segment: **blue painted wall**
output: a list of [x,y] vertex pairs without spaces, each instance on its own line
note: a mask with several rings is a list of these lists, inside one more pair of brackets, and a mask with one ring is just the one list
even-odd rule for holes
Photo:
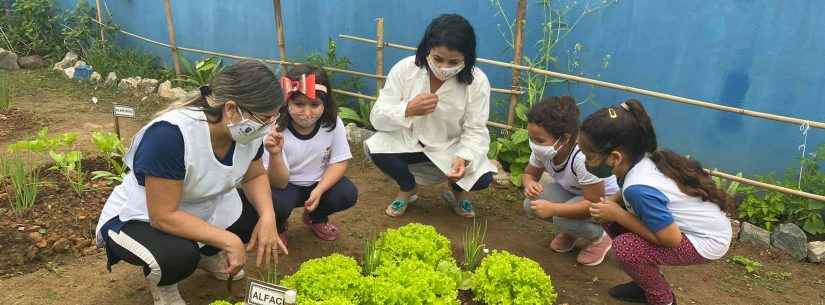
[[[574,31],[557,49],[560,66],[567,67],[575,43],[581,43],[580,66],[574,70],[608,81],[755,110],[825,121],[825,105],[821,98],[825,90],[825,41],[821,33],[825,23],[819,12],[825,11],[825,1],[724,0],[716,1],[663,1],[619,0],[618,4],[585,17]],[[472,22],[477,32],[480,57],[509,61],[512,55],[505,47],[497,26],[502,21],[489,1],[445,1],[429,0],[407,1],[367,0],[284,0],[283,5],[288,56],[292,57],[325,50],[327,37],[336,38],[339,54],[351,58],[359,71],[374,71],[374,47],[337,38],[339,33],[374,37],[376,17],[384,17],[386,39],[391,42],[415,46],[429,20],[441,13],[453,12],[462,14]],[[552,88],[552,94],[571,93],[579,99],[592,95],[595,102],[582,105],[585,115],[600,106],[610,105],[632,97],[640,99],[653,117],[661,145],[702,160],[707,167],[718,167],[732,172],[743,171],[748,175],[778,172],[797,164],[802,137],[798,126],[714,111],[616,91],[580,86]],[[172,0],[178,45],[257,57],[277,58],[272,2],[260,0],[224,1],[210,0],[190,1]],[[105,0],[115,22],[126,30],[161,41],[168,41],[162,0]],[[534,0],[528,3],[526,55],[536,54],[534,43],[540,38],[542,14]],[[508,88],[510,71],[482,65],[496,87]],[[169,51],[127,38],[125,44],[153,52],[169,63]],[[811,130],[808,138],[809,152],[825,139],[825,131]],[[410,52],[388,49],[384,63],[387,68]],[[512,18],[515,14],[515,1],[504,0],[506,13]],[[610,56],[609,67],[605,70],[602,65],[605,54]],[[79,0],[59,0],[65,8]],[[507,96],[497,95],[493,99],[503,99]]]

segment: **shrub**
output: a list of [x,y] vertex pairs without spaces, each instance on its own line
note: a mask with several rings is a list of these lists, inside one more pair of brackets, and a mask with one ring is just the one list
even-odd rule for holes
[[557,297],[556,293],[549,277],[538,263],[527,258],[515,256],[505,251],[495,251],[490,255],[484,258],[477,269],[473,279],[475,296],[475,300],[484,302],[488,305],[542,305],[553,304]]
[[[807,233],[811,235],[825,235],[825,221],[822,216],[825,212],[825,202],[807,199],[797,196],[775,192],[759,190],[749,186],[747,187],[738,187],[743,194],[743,199],[737,210],[740,219],[770,230],[778,223],[789,222],[797,224]],[[775,179],[771,177],[762,177],[757,180],[793,189],[800,189],[806,192],[817,194],[825,194],[825,174],[820,169],[820,165],[825,159],[825,145],[821,145],[817,152],[804,157],[801,161],[802,166],[801,181],[798,167],[789,168],[783,179]]]
[[299,304],[327,301],[336,297],[351,300],[356,303],[357,297],[364,289],[364,281],[361,275],[361,268],[354,259],[338,254],[333,254],[326,257],[309,260],[301,264],[298,271],[282,280],[283,285],[297,290]]
[[436,271],[428,264],[415,259],[408,259],[398,264],[382,266],[378,268],[376,277],[368,278],[369,288],[362,304],[370,305],[436,305],[457,304],[457,292],[455,282],[445,274]]
[[412,223],[396,229],[389,229],[382,233],[376,241],[376,248],[379,258],[379,266],[390,265],[394,265],[409,259],[417,259],[429,266],[432,270],[442,261],[456,262],[453,257],[449,240],[445,237],[437,232],[434,227],[416,223]]

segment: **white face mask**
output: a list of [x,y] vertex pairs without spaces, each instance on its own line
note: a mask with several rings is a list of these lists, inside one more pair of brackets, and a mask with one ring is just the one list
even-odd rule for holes
[[244,118],[243,114],[238,107],[236,108],[241,117],[241,121],[237,123],[231,123],[227,124],[232,138],[237,143],[245,145],[256,139],[263,137],[267,133],[268,129],[264,124]]
[[558,139],[554,144],[545,146],[546,145],[539,145],[535,143],[531,140],[528,140],[529,146],[534,154],[541,160],[550,160],[558,154],[558,150],[554,146],[559,143],[560,139]]
[[428,65],[430,70],[437,79],[444,81],[455,76],[465,67],[463,62],[458,65],[454,67],[447,68],[443,68],[439,67],[431,55],[430,54],[427,58]]

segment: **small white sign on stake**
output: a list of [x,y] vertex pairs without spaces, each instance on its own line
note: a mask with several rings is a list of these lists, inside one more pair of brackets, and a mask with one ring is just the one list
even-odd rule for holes
[[[257,280],[251,279],[249,283],[249,287],[246,299],[246,305],[285,305],[289,301],[294,305],[295,299],[294,291],[292,291],[288,288],[271,284]],[[292,296],[287,296],[288,292],[292,292]],[[291,298],[292,300],[287,300]]]
[[114,104],[113,107],[113,115],[114,117],[118,117],[135,118],[135,108],[130,106],[120,105]]

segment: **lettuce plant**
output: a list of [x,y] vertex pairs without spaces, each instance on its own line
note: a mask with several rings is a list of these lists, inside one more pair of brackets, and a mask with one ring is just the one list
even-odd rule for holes
[[545,305],[554,303],[557,297],[550,278],[538,263],[530,259],[513,255],[505,251],[495,251],[490,255],[484,258],[476,270],[473,280],[476,301],[482,301],[488,305]]
[[416,223],[412,223],[396,229],[389,229],[381,234],[376,241],[376,250],[378,257],[379,266],[390,265],[397,264],[409,259],[416,259],[426,264],[432,270],[442,261],[456,262],[453,257],[449,239],[440,234],[431,226]]

